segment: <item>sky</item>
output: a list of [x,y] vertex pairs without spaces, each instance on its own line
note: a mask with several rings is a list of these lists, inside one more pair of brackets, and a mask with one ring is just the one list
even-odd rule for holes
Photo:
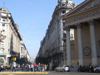
[[[0,8],[4,7],[8,9],[10,13],[11,13],[15,23],[18,24],[20,31],[20,32],[22,35],[24,39],[24,42],[28,51],[30,55],[32,60],[35,58],[39,50],[40,46],[40,42],[43,38],[44,37],[49,24],[52,18],[52,15],[57,4],[57,0],[0,0]],[[79,4],[85,0],[73,0],[73,3],[75,3]]]

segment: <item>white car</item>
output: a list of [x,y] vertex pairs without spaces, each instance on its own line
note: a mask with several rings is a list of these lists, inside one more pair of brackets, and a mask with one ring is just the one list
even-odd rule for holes
[[59,67],[56,67],[55,69],[56,73],[58,71],[64,72],[66,71],[69,72],[70,71],[68,66],[63,66]]
[[100,67],[96,67],[95,69],[94,67],[94,72],[100,72]]

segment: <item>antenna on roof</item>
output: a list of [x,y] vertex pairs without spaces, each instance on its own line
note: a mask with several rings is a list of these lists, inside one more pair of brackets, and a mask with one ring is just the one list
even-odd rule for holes
[[5,2],[4,0],[3,5],[5,8]]

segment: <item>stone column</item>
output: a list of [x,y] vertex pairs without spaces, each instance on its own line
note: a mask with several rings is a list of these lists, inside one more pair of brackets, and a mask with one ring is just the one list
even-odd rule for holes
[[82,42],[81,29],[81,24],[78,24],[77,27],[78,41],[78,49],[79,53],[78,51],[79,55],[79,67],[80,65],[83,66],[83,53]]
[[92,62],[93,66],[97,66],[98,64],[97,60],[97,56],[96,43],[95,35],[94,22],[92,19],[91,21],[89,21],[90,26],[90,30],[91,40],[91,44],[92,56]]
[[66,52],[67,56],[67,65],[70,66],[72,65],[71,58],[71,52],[70,39],[70,28],[69,25],[66,29],[67,33],[67,38],[66,36],[67,42],[66,43],[67,47],[66,45],[67,49],[66,47],[67,52],[66,50],[67,54]]
[[63,57],[64,61],[63,59],[63,64],[66,65],[65,61],[66,61],[65,57],[66,59],[66,55],[65,52],[67,51],[63,50]]
[[60,24],[60,29],[59,27],[60,31],[60,50],[63,50],[63,46],[62,48],[63,44],[63,39],[62,41],[63,37],[63,20],[61,18],[60,22],[59,26]]

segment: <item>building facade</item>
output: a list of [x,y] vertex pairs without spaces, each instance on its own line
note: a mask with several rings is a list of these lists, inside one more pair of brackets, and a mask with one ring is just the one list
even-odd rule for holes
[[[48,57],[48,58],[54,67],[55,66],[59,66],[64,65],[64,61],[63,52],[64,49],[63,44],[64,41],[63,38],[66,37],[66,30],[64,28],[65,22],[62,18],[62,16],[66,13],[67,13],[72,9],[77,6],[76,5],[76,4],[71,1],[73,0],[58,0],[58,5],[56,7],[52,16],[52,19],[50,23],[46,32],[46,34],[44,38],[41,42],[40,50],[39,51],[39,56]],[[73,30],[71,31],[72,33],[72,35],[74,35]]]
[[20,49],[21,47],[20,42],[22,39],[19,29],[18,25],[15,23],[10,12],[9,13],[8,9],[4,8],[1,8],[0,11],[0,29],[3,29],[4,30],[6,34],[6,38],[0,42],[1,43],[0,46],[0,61],[1,59],[0,63],[4,63],[4,65],[10,64],[11,62],[15,61],[20,64],[19,62],[20,58]]
[[[67,34],[66,41],[67,39],[66,46],[67,46],[66,50],[67,56],[66,55],[67,61],[67,65],[72,66],[77,66],[82,65],[80,66],[88,65],[99,66],[100,64],[100,32],[99,34],[100,28],[100,1],[98,0],[85,0],[84,2],[79,5],[74,9],[70,11],[70,12],[63,16],[64,19],[66,24],[65,25],[66,30]],[[75,39],[75,49],[73,50],[71,49],[70,40],[70,29],[72,28],[74,29]]]
[[4,64],[9,64],[10,61],[11,63],[11,58],[12,60],[11,55],[12,54],[19,54],[20,52],[20,41],[21,39],[18,26],[19,25],[15,24],[11,14],[6,8],[1,8],[0,11],[0,29],[1,27],[4,31],[5,29],[6,37],[3,41],[2,39],[1,46],[2,49],[3,47],[3,50],[1,49],[2,52],[1,52],[3,55]]

